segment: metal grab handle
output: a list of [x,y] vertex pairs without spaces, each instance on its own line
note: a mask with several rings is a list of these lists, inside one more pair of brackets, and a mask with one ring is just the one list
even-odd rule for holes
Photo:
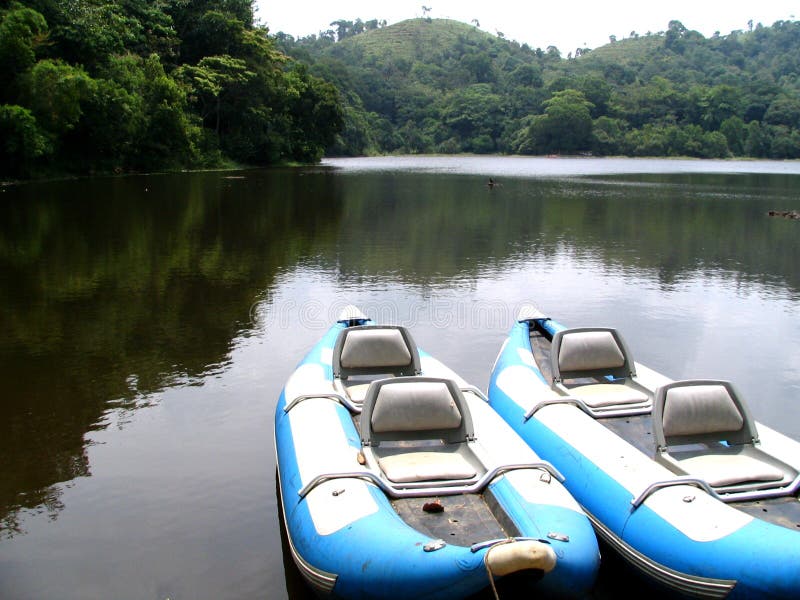
[[452,481],[449,486],[445,483],[435,487],[420,487],[420,483],[406,487],[397,487],[393,486],[373,472],[368,470],[322,474],[315,477],[298,491],[298,495],[304,499],[312,490],[321,484],[334,479],[361,479],[366,480],[378,486],[388,496],[397,498],[404,497],[419,497],[437,495],[450,495],[479,492],[494,479],[500,475],[514,470],[531,469],[544,470],[561,482],[565,481],[563,475],[552,465],[545,461],[539,462],[504,465],[494,467],[473,483],[465,485],[457,481]]
[[352,413],[357,414],[361,413],[361,407],[355,404],[348,398],[335,392],[325,392],[317,394],[306,394],[295,397],[291,402],[284,407],[284,413],[288,413],[293,408],[302,401],[310,399],[329,399],[337,402],[343,405]]
[[633,416],[643,414],[650,414],[653,405],[649,402],[643,405],[639,404],[635,405],[623,406],[619,408],[602,409],[596,410],[591,408],[582,400],[573,396],[563,396],[558,398],[552,398],[544,400],[536,404],[527,411],[523,418],[523,422],[527,422],[538,410],[546,406],[561,404],[571,404],[575,406],[594,419],[598,418],[626,416]]
[[481,542],[473,544],[470,548],[471,553],[475,553],[482,549],[494,546],[503,543],[510,543],[526,541],[534,541],[546,544],[550,544],[550,541],[541,538],[527,537],[512,537],[508,538],[500,538]]
[[574,405],[591,416],[593,416],[590,410],[583,401],[572,396],[562,396],[562,397],[546,399],[536,404],[525,413],[523,420],[525,422],[529,420],[537,411],[546,406],[561,404],[570,404]]
[[655,492],[661,489],[681,485],[693,485],[700,488],[715,498],[719,499],[719,496],[705,480],[699,478],[687,476],[680,476],[672,479],[652,483],[636,498],[630,501],[635,511],[647,498]]
[[317,476],[299,490],[298,494],[301,498],[305,498],[309,492],[321,484],[331,480],[347,478],[365,479],[375,484],[383,489],[385,485],[374,472],[366,471],[347,472],[323,474]]
[[[336,392],[325,392],[317,394],[306,394],[295,397],[291,402],[284,407],[284,413],[287,413],[298,404],[305,400],[317,398],[333,400],[345,406],[352,414],[360,414],[362,411],[362,407],[356,404],[351,400],[345,396]],[[462,392],[469,392],[474,394],[488,403],[488,400],[483,392],[475,386],[466,386],[460,388]]]
[[488,403],[489,401],[486,395],[476,386],[468,385],[469,386],[460,387],[460,391],[463,393],[470,392],[477,396],[481,399]]

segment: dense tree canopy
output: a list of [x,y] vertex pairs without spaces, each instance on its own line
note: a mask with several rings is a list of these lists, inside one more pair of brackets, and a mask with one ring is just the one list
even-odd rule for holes
[[315,162],[324,154],[349,155],[392,153],[492,153],[785,158],[800,158],[800,22],[784,21],[706,38],[673,19],[665,31],[616,40],[597,49],[578,48],[564,56],[558,48],[535,49],[456,21],[423,18],[387,26],[385,20],[336,20],[327,31],[300,39],[279,32],[274,34],[254,21],[253,0],[0,0],[0,176],[22,176],[53,172],[119,172],[238,164],[265,165],[286,161]]
[[263,165],[289,160],[311,162],[318,160],[342,127],[343,109],[336,89],[278,51],[265,28],[254,25],[253,0],[34,0],[0,2],[0,176],[20,176],[52,172],[126,171],[218,165],[228,162]]
[[563,57],[559,48],[533,49],[460,22],[425,18],[366,30],[349,21],[335,21],[331,30],[297,40],[280,32],[274,36],[281,50],[311,65],[311,72],[335,83],[345,97],[345,130],[333,150],[342,154],[409,152],[593,153],[597,155],[800,158],[800,23],[784,21],[706,38],[673,19],[665,31],[616,40],[598,49],[579,48]]

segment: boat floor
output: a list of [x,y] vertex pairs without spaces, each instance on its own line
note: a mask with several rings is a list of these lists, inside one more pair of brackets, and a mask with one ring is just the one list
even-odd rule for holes
[[[479,542],[521,535],[499,505],[490,491],[486,490],[483,494],[459,494],[447,496],[396,498],[392,500],[393,507],[402,520],[415,529],[433,538],[441,539],[450,544],[462,546],[470,546]],[[438,512],[423,510],[424,505],[439,503],[444,509]],[[353,421],[360,434],[360,418],[354,417]]]
[[[491,494],[468,494],[448,496],[394,499],[392,503],[399,516],[408,524],[415,529],[434,538],[442,539],[449,544],[467,546],[484,541],[519,535],[510,522],[502,526],[495,514],[499,513]],[[430,503],[439,503],[444,509],[439,512],[427,512],[422,507]]]
[[[744,502],[731,502],[730,505],[756,518],[795,530],[800,530],[800,499],[796,496],[786,496],[784,497]],[[652,418],[650,414],[633,416],[600,418],[595,420],[648,456],[654,456],[656,445],[653,435]],[[551,356],[550,351],[551,341],[538,330],[533,330],[530,335],[531,346],[536,364],[548,383],[552,383]]]

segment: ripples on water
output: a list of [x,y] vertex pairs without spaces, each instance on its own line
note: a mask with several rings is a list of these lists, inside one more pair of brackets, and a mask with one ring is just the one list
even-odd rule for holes
[[[798,163],[463,157],[326,160],[322,167],[243,172],[238,179],[214,173],[66,182],[6,188],[0,197],[0,366],[5,384],[0,436],[7,474],[0,487],[0,598],[283,598],[302,594],[290,565],[287,580],[277,520],[271,423],[278,393],[288,375],[345,304],[355,303],[377,320],[408,325],[418,343],[484,390],[497,352],[521,304],[532,301],[564,324],[619,326],[638,359],[672,377],[722,377],[737,382],[760,421],[800,438],[800,419],[791,408],[799,390],[800,223],[765,217],[767,209],[800,209]],[[490,190],[484,185],[490,175],[503,184]],[[606,597],[621,593],[611,582]]]
[[567,158],[473,156],[398,156],[381,157],[334,159],[324,159],[322,165],[341,169],[347,174],[371,172],[407,172],[476,175],[484,175],[496,177],[540,177],[643,174],[738,174],[753,173],[797,175],[800,170],[797,161],[765,161],[665,159]]

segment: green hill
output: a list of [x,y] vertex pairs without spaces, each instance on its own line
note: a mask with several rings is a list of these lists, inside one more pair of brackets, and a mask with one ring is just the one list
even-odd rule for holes
[[780,21],[768,27],[707,38],[673,20],[664,33],[631,37],[563,58],[557,48],[533,49],[454,20],[413,19],[387,27],[360,28],[350,22],[336,35],[333,31],[297,40],[278,33],[276,45],[288,54],[310,65],[311,73],[335,83],[345,101],[346,127],[332,151],[339,154],[461,152],[626,154],[631,155],[747,156],[781,158],[800,158],[800,22]]
[[429,61],[444,58],[448,50],[456,46],[462,38],[478,40],[491,36],[476,28],[454,20],[442,20],[414,19],[401,22],[386,28],[372,30],[343,40],[331,53],[335,55],[347,52],[355,54],[360,53],[364,61],[398,59],[413,61],[418,60]]

